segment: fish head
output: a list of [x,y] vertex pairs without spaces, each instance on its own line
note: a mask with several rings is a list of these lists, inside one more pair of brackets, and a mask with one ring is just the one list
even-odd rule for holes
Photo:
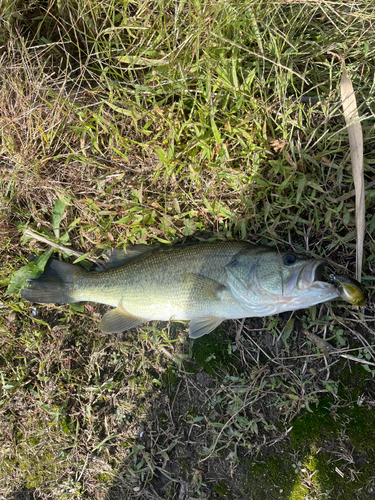
[[322,270],[326,263],[324,259],[315,259],[310,256],[289,251],[282,252],[266,247],[255,249],[247,249],[236,254],[225,268],[227,276],[227,283],[231,290],[232,294],[241,305],[256,316],[260,316],[306,308],[338,297],[339,293],[337,289],[332,283],[322,280]]

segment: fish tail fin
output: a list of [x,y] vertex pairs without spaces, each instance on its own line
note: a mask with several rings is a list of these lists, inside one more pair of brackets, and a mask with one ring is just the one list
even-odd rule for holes
[[37,279],[27,280],[30,286],[21,290],[21,297],[31,302],[42,303],[67,303],[80,302],[75,299],[73,294],[75,277],[85,271],[78,266],[59,261],[55,259],[51,259],[50,263],[43,274]]

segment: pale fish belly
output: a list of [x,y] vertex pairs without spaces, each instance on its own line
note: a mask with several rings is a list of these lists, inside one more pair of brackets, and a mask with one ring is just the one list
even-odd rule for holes
[[175,294],[165,293],[164,300],[159,300],[153,296],[138,298],[133,296],[130,300],[125,297],[122,301],[122,306],[129,314],[149,320],[170,321],[176,320],[187,321],[199,317],[211,316],[220,317],[224,319],[233,319],[242,318],[248,316],[248,312],[234,299],[229,289],[225,289],[220,295],[220,300],[199,300],[190,296],[179,297]]

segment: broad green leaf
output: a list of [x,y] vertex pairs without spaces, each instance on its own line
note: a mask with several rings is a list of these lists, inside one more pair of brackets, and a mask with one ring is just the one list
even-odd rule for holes
[[6,294],[7,295],[11,294],[27,285],[27,280],[31,279],[35,279],[39,277],[43,272],[48,261],[53,251],[52,247],[41,255],[37,257],[26,265],[22,267],[14,273],[10,281],[7,289]]
[[214,135],[215,141],[216,139],[217,144],[221,144],[221,138],[220,133],[216,124],[213,117],[212,119],[211,117],[211,127]]
[[223,428],[225,424],[217,422],[211,422],[211,426],[215,428]]
[[73,263],[74,264],[76,264],[84,260],[88,257],[90,256],[90,252],[86,253],[77,258]]
[[70,307],[74,310],[78,312],[84,312],[84,306],[85,304],[81,302],[77,302],[79,303],[69,303]]
[[64,213],[67,204],[58,198],[55,202],[52,213],[52,224],[54,233],[56,238],[59,239],[60,235],[60,223]]
[[236,419],[242,426],[248,426],[250,423],[246,418],[239,415],[238,416],[237,414]]
[[293,330],[295,319],[296,318],[293,318],[289,320],[284,329],[283,335],[283,339],[285,343],[293,331]]
[[185,227],[182,229],[182,233],[187,236],[194,234],[196,227],[195,221],[191,219],[185,219],[184,222]]

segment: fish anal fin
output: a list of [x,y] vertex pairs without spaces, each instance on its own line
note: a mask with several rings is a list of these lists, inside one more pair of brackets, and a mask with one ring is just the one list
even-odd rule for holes
[[130,314],[120,305],[120,306],[107,312],[102,318],[98,326],[100,330],[104,333],[108,334],[124,332],[125,331],[135,327],[148,320],[137,317]]
[[189,324],[189,337],[195,339],[209,333],[222,323],[225,318],[212,316],[205,316],[201,317],[198,317],[191,320]]

